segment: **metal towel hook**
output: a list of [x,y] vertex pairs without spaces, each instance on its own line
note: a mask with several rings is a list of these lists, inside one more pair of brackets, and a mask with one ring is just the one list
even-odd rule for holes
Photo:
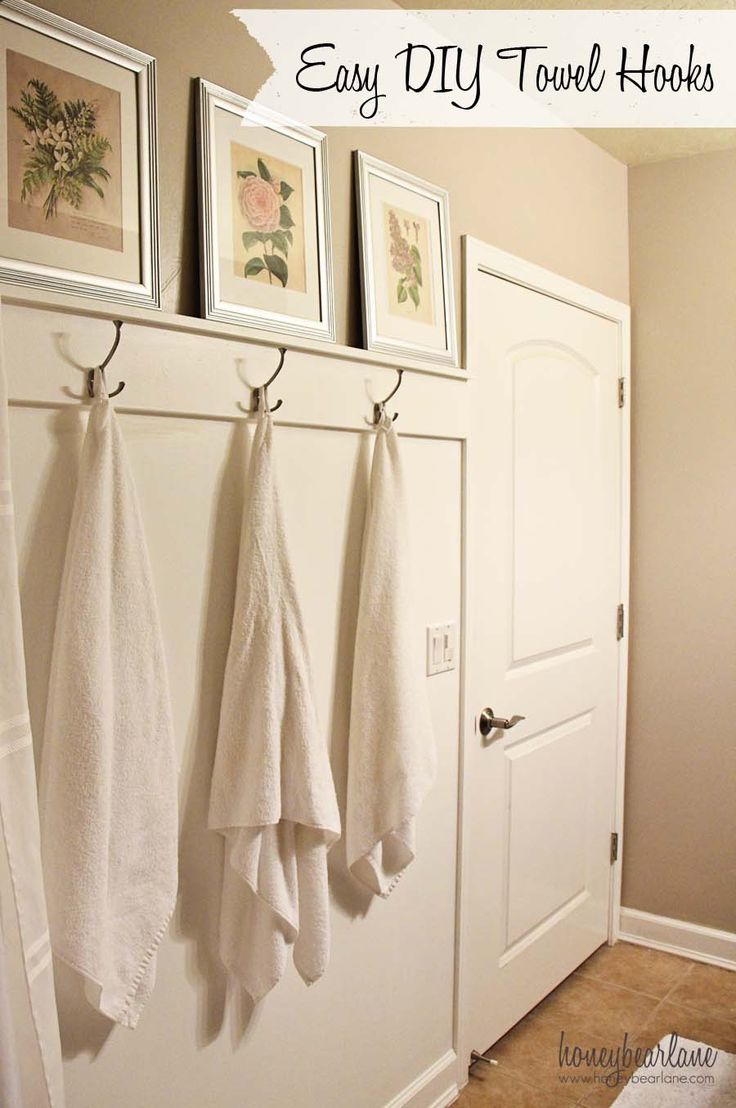
[[[87,392],[89,397],[94,397],[94,376],[96,369],[100,371],[103,376],[106,368],[110,363],[118,348],[121,336],[122,320],[113,320],[115,331],[115,337],[111,348],[104,360],[99,366],[87,371]],[[125,382],[121,381],[117,387],[112,391],[107,393],[109,398],[114,397],[121,393],[125,386]]]
[[[252,412],[259,412],[261,389],[266,397],[268,388],[278,376],[283,368],[287,349],[280,346],[279,351],[280,356],[279,362],[275,371],[269,379],[262,385],[252,389],[253,395],[253,399]],[[268,410],[273,413],[282,406],[283,400],[279,399],[273,407]]]
[[[372,425],[376,426],[380,424],[385,412],[386,405],[391,398],[397,393],[402,383],[404,369],[397,369],[398,379],[394,388],[382,401],[374,402],[373,409],[373,416]],[[394,422],[398,417],[398,413],[394,413],[391,418]]]

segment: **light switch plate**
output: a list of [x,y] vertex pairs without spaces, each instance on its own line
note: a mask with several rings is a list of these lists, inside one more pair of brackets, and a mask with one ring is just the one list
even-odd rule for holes
[[432,625],[427,627],[427,675],[429,676],[454,669],[456,665],[456,655],[457,651],[456,638],[456,624],[452,623]]

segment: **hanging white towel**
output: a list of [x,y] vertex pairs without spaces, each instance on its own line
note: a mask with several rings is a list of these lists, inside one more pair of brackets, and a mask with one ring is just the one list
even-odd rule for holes
[[415,819],[436,772],[436,755],[426,690],[419,630],[412,618],[412,583],[405,526],[406,514],[398,441],[390,418],[385,415],[376,432],[363,549],[350,716],[346,838],[347,861],[353,875],[376,894],[387,897],[415,854]]
[[18,1062],[16,1042],[11,1012],[10,1000],[7,980],[6,953],[2,933],[0,933],[0,1104],[5,1108],[22,1108],[20,1070]]
[[[41,859],[36,780],[27,700],[11,487],[6,383],[3,365],[0,357],[0,827],[7,854],[19,934],[24,956],[24,968],[39,1062],[43,1072],[44,1106],[63,1108],[64,1100],[61,1056]],[[12,1057],[5,1058],[0,1043],[0,1070],[13,1065]],[[10,1051],[10,1039],[3,1037]]]
[[89,1001],[110,1019],[134,1028],[154,985],[156,951],[173,912],[177,885],[177,774],[166,668],[151,572],[137,499],[120,429],[100,373],[85,438],[64,567],[53,651],[42,760],[42,823],[44,864],[54,953],[83,976]]
[[329,954],[327,849],[340,835],[340,823],[327,749],[318,727],[305,634],[287,549],[272,456],[273,427],[265,392],[261,390],[260,415],[253,446],[247,500],[243,518],[235,606],[225,675],[208,825],[225,836],[226,846],[219,944],[224,964],[255,1001],[264,996],[282,977],[289,947],[293,944],[295,965],[307,984],[317,980],[325,970]]

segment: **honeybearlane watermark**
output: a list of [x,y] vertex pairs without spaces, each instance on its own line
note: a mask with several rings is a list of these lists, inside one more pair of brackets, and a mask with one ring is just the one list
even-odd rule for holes
[[628,1032],[619,1044],[583,1047],[568,1040],[564,1029],[560,1034],[558,1061],[561,1070],[560,1081],[564,1084],[602,1084],[611,1088],[623,1084],[692,1085],[706,1086],[715,1084],[714,1068],[720,1054],[716,1048],[687,1040],[684,1044],[675,1031],[654,1045],[647,1047],[630,1045]]

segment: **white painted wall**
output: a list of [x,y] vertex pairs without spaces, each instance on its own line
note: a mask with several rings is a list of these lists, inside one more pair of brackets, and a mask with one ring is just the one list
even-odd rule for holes
[[[249,402],[237,371],[258,383],[271,373],[276,351],[218,338],[126,324],[119,353],[108,371],[111,388],[123,377],[128,385],[117,404],[140,495],[163,621],[181,763],[181,871],[179,908],[160,955],[157,987],[137,1031],[113,1029],[86,1006],[65,974],[58,977],[69,1108],[374,1108],[409,1102],[421,1108],[438,1102],[453,1084],[456,864],[458,819],[459,671],[427,679],[440,757],[438,778],[418,822],[419,857],[387,902],[368,903],[346,871],[339,844],[331,856],[333,947],[326,978],[308,990],[292,970],[254,1014],[226,1001],[215,949],[221,855],[218,836],[206,830],[206,808],[233,594],[245,461],[253,427],[239,420],[238,401]],[[293,352],[272,393],[284,399],[276,445],[284,510],[313,658],[320,717],[330,744],[339,798],[343,802],[350,672],[368,450],[366,376],[379,396],[393,386],[394,374],[351,359]],[[13,469],[31,710],[37,742],[42,730],[53,624],[85,415],[64,388],[81,393],[84,375],[76,367],[98,363],[112,339],[110,322],[7,304],[2,309],[6,369],[9,380]],[[406,472],[418,607],[416,650],[423,652],[425,624],[460,620],[462,468],[465,382],[409,372],[396,399]],[[407,1089],[430,1070],[433,1079],[412,1097]]]

